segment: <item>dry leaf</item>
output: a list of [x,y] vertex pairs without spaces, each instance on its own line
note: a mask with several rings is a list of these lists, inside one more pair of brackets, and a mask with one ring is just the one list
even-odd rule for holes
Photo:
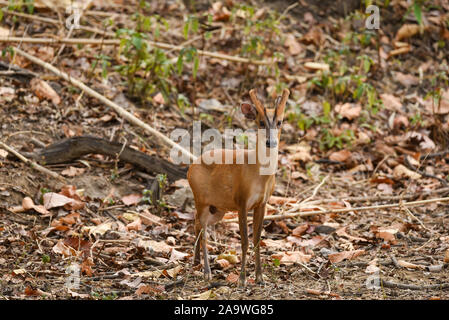
[[48,83],[43,80],[37,78],[33,78],[31,81],[31,88],[36,95],[39,99],[48,99],[50,100],[56,105],[60,104],[61,100],[59,96],[56,92]]
[[39,213],[43,215],[49,215],[51,214],[44,206],[40,205],[35,205],[32,199],[28,197],[25,197],[22,201],[22,205],[9,208],[10,211],[15,213],[27,211],[32,209]]
[[424,266],[420,265],[417,265],[403,260],[399,260],[397,261],[399,265],[405,268],[414,269],[424,269]]
[[226,281],[232,283],[238,283],[239,279],[239,275],[235,274],[236,273],[232,273],[227,276]]
[[340,114],[343,118],[347,118],[348,120],[352,120],[360,116],[360,115],[362,108],[359,104],[351,103],[347,103],[343,104],[337,104],[335,107],[335,111]]
[[142,227],[142,223],[140,218],[137,218],[132,222],[126,225],[126,229],[129,231],[133,230],[135,231],[139,231],[143,229]]
[[16,97],[16,93],[14,88],[6,87],[0,87],[0,102],[9,102],[13,101]]
[[400,72],[396,72],[394,75],[395,80],[402,84],[405,88],[406,87],[417,85],[419,84],[419,79],[413,75],[409,74],[405,74]]
[[163,286],[159,285],[154,286],[150,285],[140,285],[138,289],[136,290],[135,294],[139,296],[143,294],[156,294],[161,293],[165,291]]
[[217,259],[216,262],[222,269],[226,269],[230,267],[231,265],[229,261],[225,259]]
[[297,160],[301,161],[306,162],[312,161],[313,159],[310,153],[311,149],[311,146],[306,142],[302,142],[299,144],[288,146],[285,148],[292,154],[288,156],[289,160],[293,161],[297,161]]
[[153,101],[158,104],[165,104],[165,100],[162,94],[163,93],[158,92],[160,93],[158,93],[153,97]]
[[128,206],[137,204],[141,201],[142,197],[142,194],[130,194],[121,198],[122,202],[126,205]]
[[449,249],[447,249],[445,253],[444,260],[445,263],[449,263]]
[[339,150],[341,151],[333,152],[329,157],[329,159],[333,161],[345,162],[352,157],[352,153],[350,151],[346,150]]
[[72,177],[80,175],[84,173],[86,169],[84,168],[78,168],[71,166],[69,168],[62,171],[61,173],[62,175]]
[[90,236],[91,235],[98,235],[102,236],[103,235],[112,228],[112,224],[111,222],[107,222],[96,226],[86,226],[82,228],[83,233],[84,232],[88,232]]
[[206,291],[202,293],[197,295],[193,295],[191,298],[193,299],[191,300],[208,300],[210,298],[211,294],[211,290],[207,290],[209,291]]
[[48,192],[43,195],[43,202],[46,209],[49,209],[57,207],[61,207],[74,202],[74,199],[65,196],[57,193],[52,192]]
[[406,46],[408,47],[403,47],[390,51],[388,55],[388,58],[398,55],[408,53],[411,51],[411,46]]
[[284,249],[287,247],[292,247],[292,244],[283,239],[281,240],[264,239],[263,241],[262,239],[260,245],[274,249]]
[[420,29],[419,25],[413,24],[404,24],[398,31],[395,38],[395,41],[400,41],[403,39],[405,39],[413,36],[418,33]]
[[275,254],[274,253],[271,257],[274,259],[278,259],[281,264],[305,263],[309,262],[312,257],[312,255],[301,253],[303,252],[297,251],[288,251],[286,252],[282,252]]
[[310,226],[306,223],[305,223],[301,225],[292,230],[292,235],[297,237],[301,237],[301,235],[302,235],[306,232],[309,227]]
[[441,93],[441,99],[439,103],[439,105],[433,101],[432,96],[427,99],[423,101],[423,103],[426,109],[430,112],[438,114],[445,114],[449,113],[449,89]]
[[170,254],[169,262],[175,262],[179,260],[183,260],[190,255],[187,253],[182,252],[177,250],[173,248],[171,251],[171,256]]
[[325,63],[307,62],[304,65],[305,68],[314,71],[329,71],[329,65]]
[[147,210],[145,210],[139,215],[141,219],[142,223],[146,224],[144,225],[160,224],[162,223],[162,219],[158,216],[155,215],[151,213]]
[[409,169],[403,165],[401,164],[400,164],[396,166],[393,171],[393,176],[397,179],[405,178],[409,178],[415,180],[421,178],[421,175]]
[[328,258],[331,263],[337,263],[342,261],[346,259],[349,260],[351,260],[365,253],[365,250],[352,250],[350,251],[344,251],[336,253],[329,254]]
[[224,254],[220,254],[217,258],[217,260],[223,259],[228,261],[229,263],[233,264],[237,264],[239,261],[239,259],[237,255],[232,253],[222,253]]
[[289,34],[286,38],[284,45],[288,48],[290,55],[297,55],[303,51],[303,50],[301,46],[294,36],[293,34]]
[[393,95],[385,93],[384,93],[380,95],[380,97],[381,99],[385,108],[389,110],[400,111],[401,111],[402,107],[402,104],[399,98]]
[[163,270],[163,274],[171,278],[176,278],[176,277],[182,269],[182,267],[181,266],[177,266],[171,269]]

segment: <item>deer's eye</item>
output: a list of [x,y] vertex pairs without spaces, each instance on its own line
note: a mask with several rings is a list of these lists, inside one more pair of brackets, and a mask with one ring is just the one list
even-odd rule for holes
[[277,127],[280,127],[282,123],[281,121],[277,121]]
[[260,121],[259,125],[261,126],[259,127],[264,127],[265,126],[265,122],[264,121]]

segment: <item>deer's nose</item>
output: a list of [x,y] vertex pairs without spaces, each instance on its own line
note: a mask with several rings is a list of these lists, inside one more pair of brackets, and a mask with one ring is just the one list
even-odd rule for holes
[[267,139],[266,142],[266,146],[269,148],[273,148],[277,147],[277,140]]

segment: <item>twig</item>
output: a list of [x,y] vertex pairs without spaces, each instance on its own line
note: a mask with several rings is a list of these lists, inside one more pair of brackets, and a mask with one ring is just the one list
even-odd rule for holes
[[[61,25],[60,21],[54,19],[42,17],[36,15],[32,15],[13,11],[8,11],[4,10],[4,13],[18,16],[47,23],[59,26]],[[79,30],[90,32],[106,36],[114,37],[116,33],[110,32],[106,32],[103,30],[91,27],[83,26],[79,25]]]
[[[73,38],[60,39],[44,38],[32,38],[10,37],[0,37],[0,42],[16,42],[40,44],[80,44],[99,45],[103,43],[105,45],[120,45],[120,39],[103,39]],[[197,49],[197,54],[219,59],[243,63],[259,65],[272,65],[276,60],[269,61],[265,60],[255,60],[213,52]],[[185,48],[183,46],[173,45],[165,43],[152,41],[147,41],[148,45],[162,49],[180,51]]]
[[18,152],[1,141],[0,142],[0,146],[13,154],[23,162],[28,165],[34,169],[50,176],[61,181],[62,182],[66,183],[66,181],[63,177],[56,173],[42,166],[35,162],[28,159]]
[[169,146],[175,148],[188,157],[189,159],[196,160],[196,157],[189,151],[173,141],[163,134],[134,116],[129,112],[118,105],[92,89],[80,81],[72,77],[49,64],[15,47],[15,52],[50,71],[79,88],[83,90],[92,97],[96,98],[110,107],[119,115],[129,121],[129,122],[142,128],[160,139]]
[[417,290],[438,289],[445,289],[449,288],[449,283],[445,283],[430,285],[416,285],[408,284],[396,283],[380,279],[382,287],[391,288],[404,289]]
[[[417,201],[407,202],[401,202],[392,204],[388,204],[371,206],[359,207],[339,209],[335,209],[319,211],[301,212],[279,215],[272,215],[264,217],[264,220],[277,220],[289,218],[302,217],[311,216],[320,214],[335,213],[345,213],[353,211],[367,211],[375,209],[382,209],[395,208],[403,206],[416,206],[424,204],[439,202],[444,202],[449,201],[449,197],[442,198],[437,198]],[[238,222],[238,219],[230,219],[224,221],[227,223]],[[252,221],[252,219],[248,218],[248,221]]]
[[398,262],[396,258],[393,254],[390,254],[390,257],[392,261],[396,268],[401,268],[401,267]]

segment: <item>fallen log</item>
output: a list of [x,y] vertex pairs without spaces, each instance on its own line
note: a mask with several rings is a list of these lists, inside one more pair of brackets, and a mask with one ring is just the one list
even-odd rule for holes
[[83,156],[89,154],[100,154],[113,157],[117,157],[121,161],[132,164],[151,173],[161,173],[167,175],[168,180],[173,181],[180,179],[186,178],[187,168],[176,165],[156,156],[151,156],[123,145],[122,143],[113,142],[100,138],[92,136],[79,136],[62,140],[29,155],[34,159],[43,165],[48,164],[55,164],[69,162],[78,159]]

